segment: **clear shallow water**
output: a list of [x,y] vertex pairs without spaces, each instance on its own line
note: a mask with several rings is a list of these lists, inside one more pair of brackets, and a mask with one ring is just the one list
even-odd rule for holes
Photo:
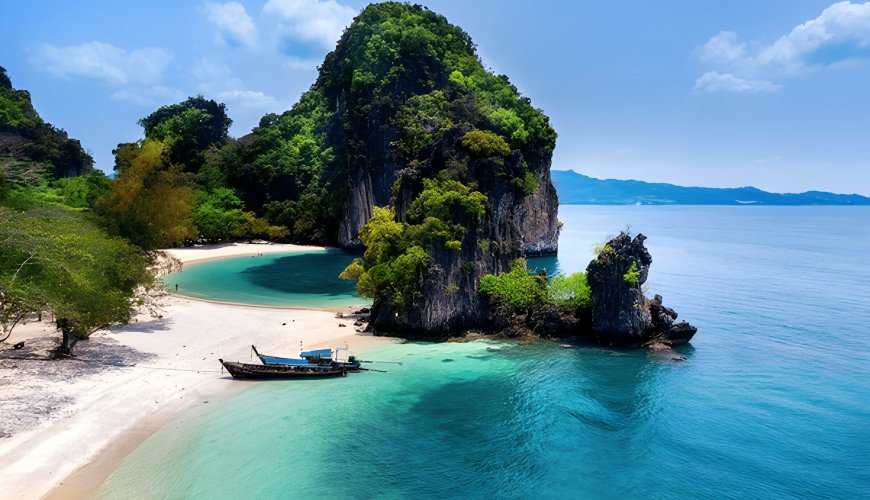
[[356,255],[337,249],[326,249],[233,258],[188,265],[181,271],[172,273],[165,278],[165,283],[172,289],[178,284],[180,293],[194,297],[211,300],[273,306],[335,309],[353,305],[370,304],[369,300],[357,296],[354,282],[337,278]]
[[528,344],[492,343],[391,345],[364,357],[405,363],[376,365],[389,373],[361,373],[337,380],[259,383],[209,412],[160,431],[129,456],[102,488],[104,498],[208,498],[328,496],[374,498],[440,497],[661,498],[781,497],[858,498],[870,489],[870,269],[865,263],[870,241],[870,209],[805,207],[562,207],[559,218],[565,222],[559,260],[537,260],[536,265],[572,272],[586,267],[594,243],[628,225],[650,237],[647,243],[654,258],[649,293],[661,293],[667,303],[700,328],[693,343],[678,350],[688,361],[678,363],[659,353],[582,347],[566,350],[553,343]]

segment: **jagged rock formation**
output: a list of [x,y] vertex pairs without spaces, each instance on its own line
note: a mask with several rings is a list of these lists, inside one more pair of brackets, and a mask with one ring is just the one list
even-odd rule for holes
[[685,322],[675,323],[677,315],[672,309],[663,306],[661,296],[657,295],[651,300],[643,296],[642,287],[647,279],[652,259],[644,244],[646,237],[640,233],[632,239],[628,234],[622,233],[603,246],[598,255],[587,267],[587,278],[592,294],[592,330],[598,342],[612,345],[635,346],[655,341],[673,345],[688,342],[696,332],[696,328]]
[[0,175],[20,181],[35,183],[50,177],[56,178],[78,176],[92,170],[93,160],[83,149],[78,140],[70,139],[65,131],[56,128],[43,120],[32,106],[29,91],[15,89],[4,68],[0,66]]

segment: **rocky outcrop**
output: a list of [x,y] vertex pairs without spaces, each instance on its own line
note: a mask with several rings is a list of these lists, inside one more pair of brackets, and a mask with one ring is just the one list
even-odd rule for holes
[[698,330],[686,321],[676,322],[678,315],[673,309],[663,306],[661,296],[656,294],[649,304],[650,315],[652,319],[651,340],[670,345],[677,345],[689,342]]
[[587,277],[592,297],[592,331],[597,341],[607,345],[637,346],[652,342],[659,342],[674,345],[688,342],[696,332],[696,328],[685,322],[675,323],[677,315],[673,310],[662,305],[661,296],[657,295],[651,300],[643,296],[642,287],[647,279],[652,259],[644,244],[646,237],[640,233],[633,238],[625,233],[621,233],[601,248],[597,257],[587,266]]

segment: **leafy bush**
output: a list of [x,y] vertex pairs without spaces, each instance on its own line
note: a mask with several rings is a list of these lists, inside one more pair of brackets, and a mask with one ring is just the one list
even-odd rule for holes
[[528,196],[534,193],[538,186],[538,181],[534,174],[530,172],[526,171],[524,175],[516,179],[515,183],[519,189],[523,192],[524,195]]
[[623,276],[623,279],[625,283],[631,286],[636,286],[639,280],[640,273],[636,262],[632,262],[630,267]]
[[362,296],[388,301],[400,307],[409,306],[412,300],[420,295],[424,275],[430,258],[427,252],[416,243],[412,226],[395,221],[395,214],[391,209],[375,207],[373,218],[360,230],[360,239],[367,246],[363,259],[355,259],[339,276],[340,278],[357,280],[357,291]]
[[591,304],[591,290],[588,284],[586,275],[582,272],[578,272],[570,275],[559,274],[552,278],[547,287],[548,297],[548,301],[559,306],[575,309],[588,308]]
[[504,158],[510,154],[510,147],[506,141],[499,135],[490,131],[484,130],[473,130],[465,134],[461,141],[462,146],[469,151],[472,156],[479,158]]
[[525,259],[517,259],[510,271],[494,275],[490,274],[483,276],[480,282],[479,293],[486,298],[498,297],[506,303],[520,310],[527,310],[534,306],[541,304],[547,297],[547,286],[546,277],[530,274],[526,267]]
[[408,214],[410,220],[420,221],[428,217],[435,217],[444,221],[459,222],[475,222],[485,214],[487,197],[483,194],[455,180],[431,179],[423,179],[424,189],[411,205]]
[[193,211],[192,218],[200,237],[213,242],[230,239],[236,232],[243,221],[243,204],[231,189],[225,188],[218,188],[209,193],[201,191],[197,193],[196,206]]
[[63,203],[73,208],[88,209],[94,209],[100,199],[110,191],[112,186],[112,181],[101,171],[95,170],[81,176],[64,178],[56,180],[53,184],[59,188],[60,195],[63,199]]

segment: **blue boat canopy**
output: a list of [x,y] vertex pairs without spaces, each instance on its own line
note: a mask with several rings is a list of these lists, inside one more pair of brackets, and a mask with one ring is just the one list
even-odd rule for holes
[[264,363],[272,364],[287,365],[310,365],[309,361],[304,359],[299,359],[287,358],[271,356],[264,355],[260,355],[260,357]]
[[332,355],[332,349],[322,349],[318,350],[307,351],[300,353],[300,357],[305,358],[330,358]]

